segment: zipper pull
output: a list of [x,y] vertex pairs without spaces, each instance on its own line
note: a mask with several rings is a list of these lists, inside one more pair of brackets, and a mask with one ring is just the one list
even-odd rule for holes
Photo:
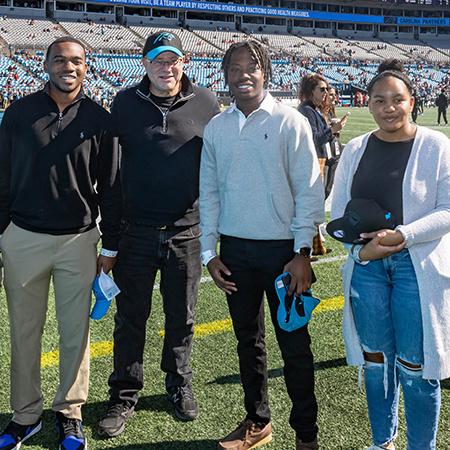
[[58,134],[60,130],[63,118],[63,114],[60,110],[58,118],[58,122],[57,127],[56,134]]
[[167,110],[163,112],[163,121],[162,132],[163,134],[167,134],[167,116],[168,110]]

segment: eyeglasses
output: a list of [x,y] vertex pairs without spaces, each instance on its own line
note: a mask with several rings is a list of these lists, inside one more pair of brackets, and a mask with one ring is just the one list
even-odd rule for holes
[[317,87],[321,92],[325,92],[329,90],[329,88],[327,87]]
[[155,66],[155,68],[160,69],[161,69],[165,66],[169,67],[167,68],[172,68],[178,66],[182,63],[183,59],[179,58],[175,60],[166,61],[161,59],[159,59],[149,60],[147,57],[143,59],[145,59],[151,64]]

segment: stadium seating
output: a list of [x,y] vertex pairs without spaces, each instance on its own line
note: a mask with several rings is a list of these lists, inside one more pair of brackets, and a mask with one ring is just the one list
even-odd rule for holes
[[223,74],[220,69],[223,54],[232,43],[255,39],[267,46],[271,54],[274,77],[268,88],[275,91],[296,91],[301,77],[307,73],[321,73],[333,84],[339,87],[351,85],[364,89],[375,74],[379,60],[390,57],[395,57],[407,63],[408,72],[419,92],[435,93],[444,83],[449,83],[450,42],[430,36],[426,42],[400,38],[388,43],[373,37],[367,37],[356,39],[354,35],[340,36],[330,36],[307,33],[299,35],[254,31],[245,33],[220,29],[210,29],[188,30],[177,27],[170,28],[141,25],[126,27],[114,24],[87,22],[62,22],[58,24],[49,21],[36,19],[8,19],[0,20],[0,35],[11,48],[26,48],[30,51],[14,51],[14,61],[2,56],[0,63],[1,84],[12,88],[30,90],[47,81],[49,76],[43,70],[43,50],[58,36],[71,35],[82,41],[89,50],[87,60],[89,67],[84,84],[93,95],[100,95],[104,92],[112,93],[139,81],[145,72],[141,62],[141,50],[148,35],[160,31],[168,31],[178,34],[182,38],[184,50],[188,55],[184,68],[185,73],[198,84],[216,91],[226,91]]
[[42,49],[46,47],[57,38],[66,35],[59,26],[54,23],[47,20],[35,19],[26,19],[6,18],[0,22],[0,37],[4,39],[8,45],[11,45],[17,48]]
[[252,37],[269,46],[270,48],[279,50],[292,55],[304,57],[326,57],[327,55],[322,52],[322,48],[314,43],[305,39],[293,35],[275,34],[267,34],[253,33]]
[[438,57],[440,61],[445,62],[450,62],[450,38],[444,39],[441,37],[436,37],[426,36],[422,38],[422,42],[435,49],[438,53]]
[[221,53],[227,50],[232,43],[239,42],[250,39],[246,34],[235,31],[234,32],[228,31],[202,30],[198,30],[194,33],[214,46],[217,53],[217,49],[221,49]]
[[410,56],[410,59],[415,59],[431,61],[440,61],[442,56],[440,53],[426,45],[412,39],[408,40],[404,39],[395,40],[392,44],[397,47]]
[[36,82],[36,78],[30,75],[22,68],[16,64],[10,59],[0,54],[0,83],[2,87],[9,86],[16,88],[22,87],[26,88],[28,87],[32,90],[40,84]]
[[105,84],[108,87],[113,86],[117,88],[122,88],[133,84],[144,75],[145,71],[141,63],[141,56],[134,55],[126,56],[107,54],[93,54],[88,57],[88,62],[90,65],[92,73],[96,73],[102,76]]
[[82,42],[90,49],[97,52],[101,50],[106,53],[121,52],[131,52],[139,48],[141,44],[139,37],[129,30],[119,25],[114,24],[98,23],[90,22],[86,23],[72,22],[61,22],[62,27],[71,35],[78,39]]
[[217,55],[222,53],[216,45],[204,39],[200,31],[192,32],[178,28],[157,27],[139,26],[131,26],[130,28],[138,35],[141,37],[142,46],[143,45],[147,37],[152,34],[161,31],[165,31],[177,34],[182,39],[184,52],[194,55],[206,54],[209,55]]

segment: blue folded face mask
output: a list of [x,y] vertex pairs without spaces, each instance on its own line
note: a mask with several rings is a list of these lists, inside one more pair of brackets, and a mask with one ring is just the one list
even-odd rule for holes
[[102,268],[101,274],[95,278],[92,289],[95,297],[96,302],[91,312],[90,317],[95,320],[101,319],[105,315],[109,308],[111,301],[114,297],[120,293],[120,290],[115,283],[109,276],[104,273]]
[[287,293],[289,289],[291,278],[289,273],[284,273],[275,279],[275,288],[280,301],[280,304],[277,311],[277,318],[280,328],[289,332],[300,328],[306,325],[311,318],[313,310],[317,307],[320,302],[317,298],[313,297],[310,290],[300,296],[300,297],[294,294],[288,297]]

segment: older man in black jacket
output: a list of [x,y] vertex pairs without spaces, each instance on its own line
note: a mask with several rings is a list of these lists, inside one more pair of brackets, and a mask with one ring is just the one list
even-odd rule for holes
[[166,373],[166,388],[169,399],[174,403],[176,416],[182,420],[195,420],[200,412],[192,390],[191,381],[193,374],[189,366],[194,329],[194,309],[197,299],[201,271],[198,199],[199,193],[199,169],[203,130],[210,119],[220,111],[216,98],[210,91],[192,84],[183,72],[183,54],[181,41],[177,35],[165,32],[150,35],[144,47],[142,60],[146,73],[140,83],[119,93],[112,107],[112,113],[117,125],[122,152],[121,174],[123,197],[123,212],[122,231],[118,260],[114,270],[114,277],[122,292],[117,298],[114,338],[114,370],[109,379],[110,401],[106,415],[99,423],[98,434],[107,437],[118,436],[124,429],[126,420],[133,414],[143,382],[143,357],[147,320],[150,314],[153,285],[157,271],[161,271],[160,287],[166,319],[161,369]]

